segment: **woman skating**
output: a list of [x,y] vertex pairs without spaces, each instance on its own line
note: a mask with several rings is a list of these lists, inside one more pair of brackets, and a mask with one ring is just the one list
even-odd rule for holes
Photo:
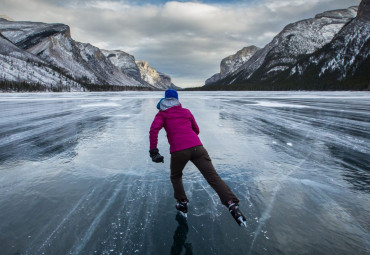
[[182,107],[178,99],[178,94],[176,90],[170,89],[165,92],[165,98],[161,99],[157,105],[158,112],[155,117],[150,129],[150,156],[153,162],[159,163],[163,161],[163,156],[160,155],[157,147],[159,131],[163,128],[166,130],[168,141],[170,145],[171,161],[170,165],[171,171],[171,176],[170,176],[174,191],[174,196],[177,201],[176,208],[185,218],[187,215],[187,204],[189,201],[185,193],[182,181],[182,172],[188,161],[191,161],[199,170],[207,181],[216,192],[220,198],[221,202],[227,207],[237,223],[241,226],[246,226],[246,220],[240,211],[238,206],[239,200],[217,173],[207,152],[203,146],[198,136],[199,132],[199,128],[192,114],[189,110]]

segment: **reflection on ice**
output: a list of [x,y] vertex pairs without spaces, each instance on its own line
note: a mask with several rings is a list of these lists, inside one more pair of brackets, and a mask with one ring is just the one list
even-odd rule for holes
[[171,247],[171,251],[170,254],[173,255],[181,255],[183,250],[185,250],[185,254],[190,255],[194,254],[193,253],[192,248],[192,244],[190,243],[186,243],[187,236],[189,229],[188,224],[185,218],[180,215],[180,213],[176,213],[176,220],[178,223],[178,225],[174,233],[173,239],[173,243]]

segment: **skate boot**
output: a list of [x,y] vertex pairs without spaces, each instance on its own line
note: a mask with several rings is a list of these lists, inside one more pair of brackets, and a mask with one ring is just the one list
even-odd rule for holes
[[229,211],[237,223],[242,227],[247,227],[246,219],[242,213],[241,213],[239,209],[239,205],[233,202],[234,201],[229,201],[228,204]]
[[188,209],[187,204],[188,202],[183,200],[179,202],[177,202],[176,207],[176,208],[183,217],[187,218],[187,213]]

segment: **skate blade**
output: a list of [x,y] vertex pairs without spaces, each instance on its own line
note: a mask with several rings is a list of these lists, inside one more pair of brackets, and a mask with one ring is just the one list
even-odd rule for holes
[[187,218],[187,213],[185,213],[181,211],[179,211],[180,215],[184,217],[185,218]]

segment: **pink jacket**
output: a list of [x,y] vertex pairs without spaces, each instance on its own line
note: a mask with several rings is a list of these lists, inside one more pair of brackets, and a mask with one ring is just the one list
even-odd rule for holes
[[184,108],[180,104],[163,111],[159,111],[155,117],[152,123],[149,134],[150,144],[150,149],[157,148],[158,138],[158,134],[160,130],[164,127],[166,131],[168,141],[170,145],[170,153],[190,148],[195,146],[202,145],[202,144],[198,136],[199,132],[199,128],[192,114],[188,109]]

